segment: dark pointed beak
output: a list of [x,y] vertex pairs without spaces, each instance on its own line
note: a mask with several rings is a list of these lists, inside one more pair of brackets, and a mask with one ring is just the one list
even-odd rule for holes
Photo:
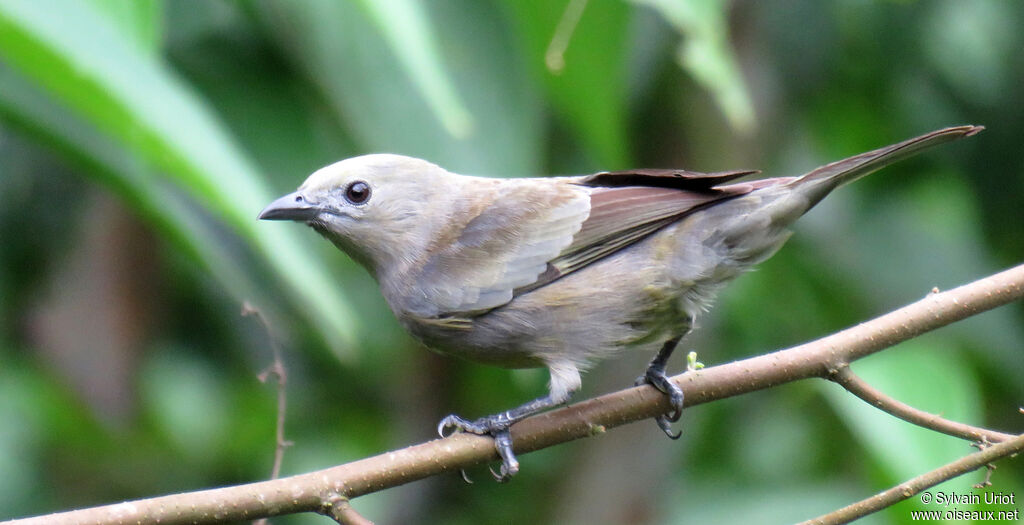
[[282,220],[305,221],[315,218],[322,209],[317,203],[311,203],[299,192],[295,192],[279,198],[268,205],[259,215],[258,219],[269,220]]

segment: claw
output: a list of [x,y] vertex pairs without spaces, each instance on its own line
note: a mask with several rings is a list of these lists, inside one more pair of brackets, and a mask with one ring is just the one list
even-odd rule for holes
[[[525,418],[566,402],[574,388],[555,398],[550,395],[539,398],[504,412],[470,421],[453,414],[445,417],[438,423],[438,432],[443,437],[447,437],[444,432],[449,428],[454,428],[456,432],[460,431],[481,435],[490,435],[494,440],[495,448],[502,460],[502,464],[499,472],[491,471],[497,481],[506,482],[519,471],[519,464],[515,456],[512,445],[512,440],[509,429],[511,425]],[[468,480],[463,471],[463,479]],[[573,373],[578,374],[574,367]]]
[[[466,432],[481,435],[491,434],[490,428],[491,424],[489,418],[482,418],[472,422],[454,414],[450,414],[441,420],[437,427],[440,437],[444,438],[458,432]],[[451,433],[446,435],[444,432],[450,428],[455,430]]]
[[502,459],[502,463],[499,473],[495,473],[491,468],[491,472],[497,482],[502,483],[509,481],[519,470],[519,464],[512,449],[512,442],[509,430],[507,429],[497,431],[494,435],[495,446]]
[[671,428],[671,422],[675,421],[664,415],[660,415],[655,418],[657,424],[660,429],[671,439],[676,440],[680,438],[683,431],[673,432]]
[[[440,437],[445,438],[461,430],[461,426],[460,423],[469,423],[455,414],[450,414],[442,419],[437,426],[437,431]],[[455,430],[451,433],[446,435],[446,431],[450,428]]]
[[[469,421],[455,414],[451,414],[442,419],[437,426],[438,433],[443,439],[457,432],[467,432],[480,435],[489,435],[493,437],[496,450],[503,461],[498,473],[491,469],[491,473],[495,480],[502,483],[506,482],[519,471],[519,465],[512,448],[512,441],[509,429],[512,422],[505,412],[473,421]],[[460,469],[460,474],[466,483],[472,483],[465,471]],[[450,434],[445,432],[450,429],[454,429]]]
[[[437,426],[437,432],[441,438],[446,438],[458,432],[462,431],[462,426],[468,426],[469,422],[454,414],[450,414],[441,420]],[[466,484],[474,484],[464,469],[460,469],[459,472],[461,477]],[[445,431],[453,427],[453,432],[447,435]]]
[[668,396],[672,408],[670,412],[656,417],[656,422],[659,428],[671,439],[677,439],[681,436],[681,432],[673,432],[670,424],[676,422],[681,418],[684,402],[684,393],[680,387],[671,381],[663,370],[652,366],[645,373],[636,380],[635,385],[649,384]]

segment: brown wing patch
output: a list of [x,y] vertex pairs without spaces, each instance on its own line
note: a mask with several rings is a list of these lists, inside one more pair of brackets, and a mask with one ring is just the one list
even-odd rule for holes
[[567,252],[572,252],[581,248],[606,241],[611,238],[642,225],[658,222],[666,218],[676,218],[698,207],[733,194],[733,192],[715,191],[687,191],[658,187],[596,188],[590,195],[590,214],[575,237]]
[[556,258],[549,262],[545,271],[532,283],[514,290],[514,295],[520,295],[540,287],[639,241],[688,214],[711,203],[747,193],[753,189],[753,185],[740,184],[719,188],[709,188],[695,191],[656,186],[599,187],[590,193],[590,213],[568,247]]
[[625,187],[630,186],[671,188],[696,191],[707,190],[719,185],[747,175],[760,173],[756,170],[747,170],[705,173],[674,169],[635,169],[622,171],[602,172],[585,177],[580,180],[579,184],[588,186],[601,187]]

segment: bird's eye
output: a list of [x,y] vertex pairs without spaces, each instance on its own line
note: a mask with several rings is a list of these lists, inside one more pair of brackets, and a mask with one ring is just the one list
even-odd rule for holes
[[370,187],[365,181],[354,181],[348,185],[345,191],[345,197],[350,203],[358,205],[368,201],[371,193]]

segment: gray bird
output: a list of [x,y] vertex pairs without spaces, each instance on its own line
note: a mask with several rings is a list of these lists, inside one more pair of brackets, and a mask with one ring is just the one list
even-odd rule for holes
[[510,368],[547,367],[550,373],[549,394],[507,411],[471,421],[452,414],[441,420],[437,431],[457,430],[493,436],[503,464],[496,478],[504,482],[518,471],[508,427],[527,416],[567,402],[581,384],[580,373],[594,363],[631,347],[656,354],[639,383],[651,384],[670,398],[672,410],[656,419],[660,428],[674,439],[670,424],[680,419],[684,392],[666,376],[666,363],[678,343],[725,284],[775,253],[792,233],[786,228],[837,187],[932,146],[980,132],[981,126],[959,126],[941,130],[820,167],[802,176],[731,182],[754,171],[700,173],[681,170],[633,170],[572,177],[500,179],[456,175],[424,160],[389,154],[372,154],[344,160],[315,171],[297,191],[274,201],[261,212],[260,219],[303,221],[370,270],[400,324],[432,350],[488,364]]

